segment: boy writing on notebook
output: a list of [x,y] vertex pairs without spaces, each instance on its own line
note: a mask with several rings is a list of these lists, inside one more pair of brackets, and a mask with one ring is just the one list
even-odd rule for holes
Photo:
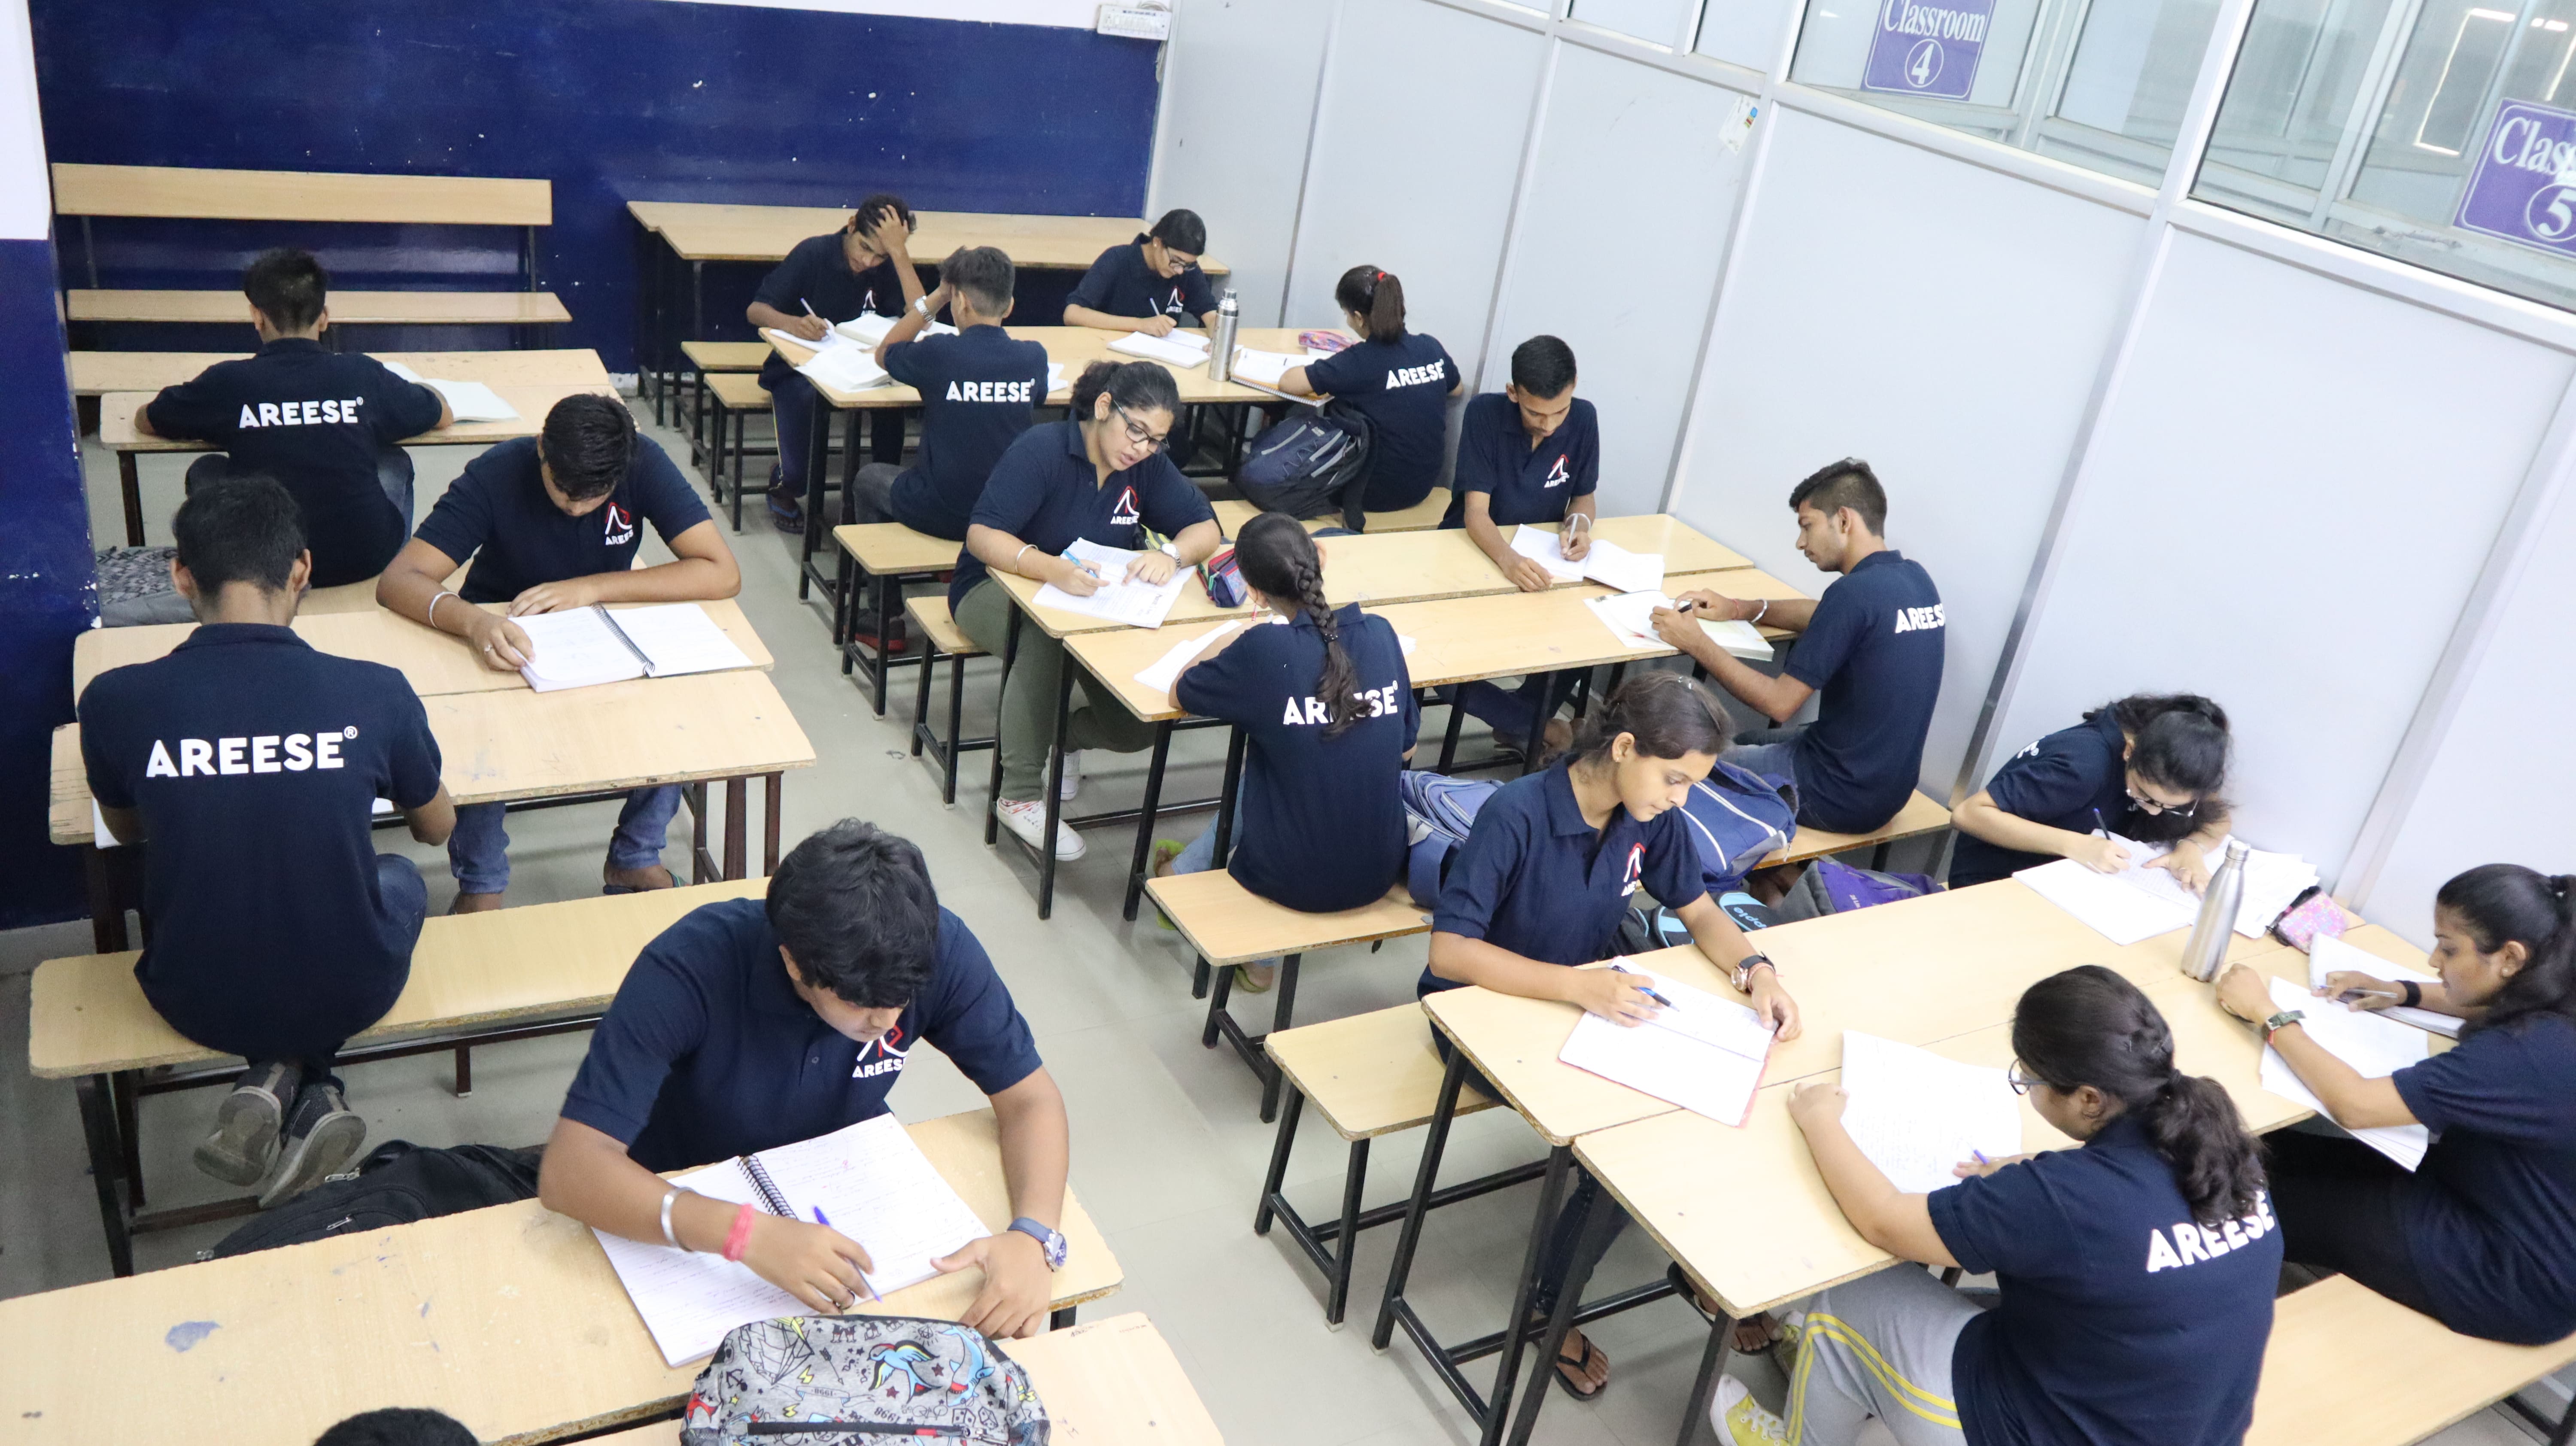
[[995,1337],[1026,1336],[1044,1325],[1067,1247],[1060,1230],[1070,1139],[1062,1096],[1038,1056],[1030,1031],[977,939],[937,898],[918,848],[861,820],[846,819],[799,843],[774,873],[765,897],[705,904],[657,937],[638,958],[594,1036],[545,1150],[539,1193],[548,1207],[613,1235],[733,1258],[817,1311],[837,1312],[869,1296],[867,1248],[827,1225],[759,1213],[669,1185],[657,1174],[812,1139],[883,1114],[910,1051],[926,1040],[986,1093],[996,1118],[1000,1159],[1014,1218],[1004,1230],[932,1262],[944,1272],[980,1266],[985,1280],[962,1322]]
[[[916,222],[899,196],[881,193],[866,197],[839,231],[801,241],[760,283],[746,313],[751,324],[810,342],[821,342],[835,324],[866,315],[899,316],[922,301],[923,289],[907,246]],[[760,371],[760,384],[772,394],[779,456],[773,472],[768,504],[775,524],[782,533],[801,533],[804,525],[801,498],[807,477],[807,449],[818,393],[781,353],[773,351]],[[900,408],[871,409],[871,455],[879,463],[899,462],[904,447],[904,414]]]
[[[738,565],[701,499],[655,442],[639,436],[625,404],[611,395],[575,394],[555,404],[539,437],[501,442],[468,464],[378,583],[378,604],[463,640],[487,668],[515,672],[530,661],[535,646],[513,617],[618,602],[684,602],[731,598],[741,590]],[[659,857],[681,790],[668,785],[629,792],[604,866],[604,893],[671,887],[674,879]],[[509,875],[503,804],[461,807],[448,850],[459,893],[450,912],[466,913],[501,907]],[[675,557],[672,562],[636,569],[640,520],[649,522]],[[459,590],[446,581],[468,557],[473,563]]]

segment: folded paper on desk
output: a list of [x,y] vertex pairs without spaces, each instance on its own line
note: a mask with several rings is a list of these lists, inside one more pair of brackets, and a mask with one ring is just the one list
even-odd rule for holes
[[1206,633],[1176,644],[1154,663],[1134,675],[1140,684],[1168,694],[1176,682],[1178,675],[1196,658],[1243,626],[1243,620],[1229,620]]
[[[734,1204],[751,1204],[775,1216],[812,1222],[818,1210],[838,1232],[864,1249],[875,1266],[865,1280],[882,1296],[938,1275],[932,1261],[990,1233],[890,1113],[811,1140],[731,1159],[671,1178],[700,1195]],[[809,1308],[738,1263],[594,1231],[667,1363],[675,1366],[710,1354],[729,1329],[750,1322],[811,1313]]]
[[[2146,863],[2169,852],[2171,847],[2107,835],[2130,853],[2131,865],[2117,874],[2100,874],[2078,861],[2063,859],[2017,872],[2015,876],[2119,946],[2193,924],[2201,901],[2167,870],[2147,868]],[[2248,938],[2259,938],[2299,894],[2320,880],[2316,869],[2295,855],[2254,851],[2247,859],[2244,894],[2233,931]],[[2206,850],[2212,862],[2223,854],[2225,839]]]
[[1586,1011],[1559,1052],[1560,1061],[1732,1126],[1743,1125],[1767,1065],[1773,1033],[1749,1007],[1665,976],[1635,971],[1672,1003],[1653,1022],[1631,1028],[1615,1024]]
[[[2268,984],[2275,1009],[2302,1011],[2302,1028],[2311,1040],[2369,1079],[2386,1078],[2399,1069],[2426,1059],[2430,1041],[2424,1032],[2313,995],[2293,981],[2272,976]],[[2418,1169],[2429,1146],[2429,1130],[2423,1125],[2350,1128],[2353,1137],[2411,1171]],[[2266,1044],[2257,1076],[2264,1090],[2327,1115],[2321,1100],[2308,1088],[2276,1048]]]
[[[1639,591],[1611,597],[1585,599],[1586,605],[1623,643],[1633,647],[1663,648],[1667,646],[1653,628],[1652,615],[1657,609],[1676,607],[1675,600],[1657,591]],[[1767,662],[1775,656],[1772,646],[1752,624],[1739,620],[1716,622],[1701,620],[1702,630],[1734,657]]]
[[403,380],[430,387],[441,395],[456,422],[499,422],[519,419],[520,413],[487,385],[479,382],[426,378],[400,362],[384,362],[385,367]]
[[[2341,939],[2320,935],[2310,943],[2310,983],[2313,988],[2325,988],[2327,974],[2339,971],[2358,972],[2389,981],[2439,984],[2439,977],[2379,958]],[[2456,1038],[2463,1020],[2426,1009],[2399,1005],[2379,1010],[2380,1016],[2448,1037]]]
[[1956,1183],[1952,1168],[1981,1154],[1993,1160],[2022,1151],[2022,1117],[2004,1070],[1968,1065],[1926,1050],[1854,1031],[1844,1032],[1841,1085],[1848,1097],[1842,1123],[1866,1156],[1904,1193],[1927,1193]]
[[1202,332],[1176,330],[1165,337],[1153,337],[1140,332],[1128,334],[1107,343],[1108,350],[1185,368],[1204,365],[1209,359],[1209,341]]
[[535,652],[521,673],[535,691],[544,692],[636,679],[751,667],[750,660],[695,602],[616,609],[595,606],[554,613],[524,615],[515,620],[528,635]]
[[1525,524],[1517,527],[1512,540],[1513,552],[1540,562],[1558,582],[1572,582],[1588,578],[1627,593],[1660,591],[1664,575],[1664,555],[1633,552],[1607,541],[1594,540],[1581,562],[1564,558],[1559,534]]
[[1089,596],[1078,596],[1047,582],[1033,598],[1036,604],[1137,627],[1158,628],[1175,604],[1191,573],[1177,566],[1171,579],[1159,585],[1123,580],[1129,563],[1143,554],[1078,539],[1061,554],[1064,558],[1092,564],[1102,584]]

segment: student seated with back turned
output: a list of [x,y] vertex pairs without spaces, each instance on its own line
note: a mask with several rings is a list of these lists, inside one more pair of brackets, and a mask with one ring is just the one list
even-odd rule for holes
[[2438,984],[2395,983],[2354,971],[2335,971],[2318,991],[2370,1010],[2405,1004],[2463,1018],[2457,1047],[2379,1078],[2367,1078],[2307,1037],[2299,1011],[2276,1011],[2264,977],[2240,963],[2220,976],[2216,998],[2231,1014],[2253,1022],[2343,1129],[2424,1124],[2433,1142],[2413,1173],[2359,1141],[2284,1130],[2270,1137],[2271,1171],[2288,1260],[2337,1272],[2464,1335],[2530,1346],[2576,1334],[2576,929],[2570,929],[2572,878],[2492,863],[2455,875],[2436,894],[2433,923]]
[[[1501,993],[1571,1003],[1625,1028],[1645,1024],[1658,1012],[1645,975],[1579,967],[1615,957],[1619,927],[1640,888],[1681,918],[1699,948],[1785,1041],[1799,1036],[1798,1007],[1780,984],[1776,965],[1755,949],[1705,890],[1697,846],[1679,806],[1726,749],[1726,715],[1715,699],[1683,673],[1650,670],[1634,674],[1589,716],[1570,756],[1505,785],[1486,799],[1444,875],[1419,995],[1476,984]],[[1586,1173],[1570,1194],[1545,1250],[1532,1311],[1544,1320],[1580,1252],[1596,1262],[1616,1232],[1583,1242],[1580,1226],[1600,1186]],[[1569,1332],[1554,1367],[1561,1386],[1581,1401],[1596,1398],[1608,1382],[1609,1357],[1578,1330]],[[1468,1083],[1501,1098],[1470,1066]],[[1452,1051],[1445,1035],[1432,1031],[1444,1061]]]
[[2167,1022],[2137,986],[2104,967],[2086,964],[2039,981],[2022,994],[2012,1022],[2013,1082],[2046,1122],[2081,1146],[1955,1166],[1958,1182],[1927,1194],[1901,1193],[1843,1127],[1844,1091],[1829,1082],[1796,1086],[1788,1105],[1828,1189],[1861,1238],[1902,1260],[1997,1277],[1997,1297],[1959,1292],[1917,1267],[1887,1268],[1808,1299],[1783,1423],[1728,1377],[1710,1408],[1719,1438],[1736,1446],[1850,1446],[1871,1416],[1902,1446],[2236,1446],[2250,1424],[2283,1251],[2258,1149],[2220,1083],[2178,1071]]
[[2230,744],[2227,715],[2217,704],[2201,696],[2136,694],[2091,710],[2078,725],[2047,734],[2015,755],[1953,815],[1959,834],[1947,881],[1953,889],[1988,882],[2060,857],[2076,859],[2100,873],[2118,873],[2137,861],[2112,836],[2172,847],[2144,866],[2168,871],[2194,893],[2205,889],[2210,869],[2208,855],[2228,834],[2229,805],[2217,792],[2224,784]]
[[779,864],[765,896],[704,904],[656,937],[636,960],[596,1032],[545,1149],[539,1192],[547,1207],[617,1236],[735,1259],[818,1312],[838,1312],[867,1296],[859,1272],[874,1267],[861,1245],[825,1225],[774,1216],[668,1185],[658,1174],[818,1137],[883,1114],[910,1052],[926,1040],[989,1097],[1014,1221],[933,1264],[945,1272],[981,1266],[985,1281],[962,1322],[995,1337],[1030,1335],[1044,1326],[1067,1245],[1059,1232],[1070,1150],[1065,1106],[1006,987],[968,926],[940,905],[917,847],[858,819],[846,819],[804,840]]
[[[1405,872],[1408,828],[1397,780],[1418,733],[1419,709],[1393,625],[1349,603],[1336,611],[1325,599],[1321,555],[1305,529],[1287,514],[1266,512],[1249,519],[1236,542],[1235,556],[1255,609],[1270,612],[1286,626],[1246,626],[1182,670],[1172,690],[1174,701],[1195,715],[1228,720],[1244,730],[1249,745],[1227,871],[1250,892],[1299,911],[1323,913],[1359,908],[1380,899]],[[1174,844],[1170,873],[1194,873],[1217,867],[1213,827],[1184,849]],[[1240,966],[1239,983],[1255,993],[1271,987],[1275,961]]]
[[[394,558],[413,522],[414,468],[399,441],[452,423],[453,413],[438,391],[399,378],[369,355],[327,351],[321,339],[329,324],[326,272],[310,253],[282,247],[260,254],[242,274],[260,350],[251,358],[218,363],[190,382],[164,389],[135,413],[135,428],[140,435],[210,442],[227,451],[198,457],[187,470],[188,491],[233,474],[265,475],[281,483],[297,501],[314,555],[312,585],[332,587],[375,577]],[[185,601],[172,599],[176,612],[135,621],[187,621]]]
[[[1032,425],[1034,408],[1048,398],[1049,360],[1042,344],[1012,339],[1001,325],[1013,309],[1015,267],[997,247],[959,248],[942,264],[940,287],[896,322],[875,350],[876,360],[895,380],[916,388],[921,396],[922,421],[918,457],[909,470],[881,461],[861,466],[844,510],[845,520],[860,523],[896,521],[931,536],[961,542],[989,475],[1009,445]],[[922,336],[921,332],[944,306],[951,313],[958,334]]]
[[1134,242],[1106,249],[1068,296],[1062,317],[1063,325],[1162,336],[1183,325],[1214,328],[1217,304],[1209,282],[1197,263],[1206,250],[1206,227],[1195,211],[1170,210]]
[[[1154,361],[1090,364],[1072,385],[1068,418],[1023,432],[996,465],[973,512],[947,597],[957,625],[995,657],[1004,656],[1015,603],[994,573],[1013,574],[1050,583],[1079,597],[1094,594],[1104,580],[1091,565],[1061,555],[1077,539],[1142,553],[1126,570],[1129,579],[1157,585],[1212,555],[1223,541],[1206,496],[1183,476],[1164,451],[1180,405],[1172,372]],[[997,733],[1003,777],[995,804],[1002,823],[1033,848],[1044,848],[1046,808],[1042,795],[1064,653],[1062,643],[1035,626],[1024,626],[1002,695]],[[1074,797],[1082,748],[1136,752],[1152,744],[1154,729],[1136,718],[1110,691],[1085,673],[1081,682],[1087,703],[1070,713],[1060,795]],[[1086,852],[1077,830],[1059,828],[1055,856],[1070,862]],[[1147,549],[1143,534],[1147,528],[1172,539],[1162,550]]]
[[440,779],[441,755],[418,697],[394,668],[317,652],[289,628],[312,568],[295,501],[278,482],[236,477],[199,487],[174,516],[176,589],[194,606],[200,626],[165,657],[100,673],[78,701],[88,785],[111,832],[126,844],[148,841],[144,909],[150,932],[135,975],[153,1009],[189,1040],[248,1061],[193,1158],[200,1169],[231,1185],[256,1186],[263,1208],[304,1190],[354,1159],[367,1131],[332,1072],[342,1043],[377,1022],[400,996],[427,906],[424,882],[408,859],[376,853],[370,832],[373,801],[388,798],[418,842],[437,844],[449,836],[455,809]]
[[[378,604],[462,640],[488,669],[517,672],[534,656],[534,644],[513,617],[619,602],[682,602],[731,598],[741,590],[738,566],[704,503],[655,442],[639,437],[626,404],[611,395],[575,394],[555,404],[539,437],[499,443],[467,465],[378,584]],[[630,791],[609,848],[602,891],[614,894],[673,885],[660,853],[682,791],[669,785]],[[448,854],[460,891],[450,912],[467,913],[502,907],[509,875],[504,804],[461,807]],[[636,569],[639,518],[648,521],[675,556],[674,562]],[[460,591],[448,590],[445,580],[469,557],[473,562]],[[503,613],[483,610],[486,603],[507,603]]]
[[[1791,493],[1801,553],[1822,571],[1841,574],[1820,599],[1741,601],[1704,589],[1682,594],[1683,610],[1657,610],[1653,620],[1663,640],[1693,658],[1723,689],[1783,727],[1740,734],[1729,761],[1770,777],[1791,779],[1799,791],[1798,824],[1837,832],[1868,833],[1885,825],[1903,808],[1917,786],[1925,737],[1938,696],[1944,660],[1945,617],[1938,593],[1924,569],[1884,543],[1886,495],[1867,462],[1846,458],[1803,479]],[[1781,626],[1802,633],[1778,677],[1764,675],[1722,649],[1698,627],[1693,614]],[[1811,725],[1784,726],[1820,691],[1818,716]]]
[[[925,295],[907,247],[915,219],[901,197],[880,192],[866,197],[839,231],[803,240],[761,281],[745,313],[751,324],[810,341],[821,341],[835,324],[871,314],[894,317],[920,305]],[[772,394],[779,459],[772,468],[768,502],[774,525],[783,533],[800,534],[804,525],[801,499],[807,476],[806,451],[818,396],[811,384],[774,349],[761,368],[760,384]],[[878,463],[898,463],[902,458],[905,423],[901,408],[870,408],[871,457]]]
[[1346,271],[1337,284],[1335,296],[1349,328],[1361,341],[1327,358],[1286,369],[1278,390],[1300,396],[1328,395],[1369,420],[1372,438],[1363,503],[1364,511],[1395,511],[1421,504],[1439,478],[1445,445],[1446,398],[1463,390],[1464,374],[1434,337],[1406,330],[1403,284],[1391,274],[1363,264]]

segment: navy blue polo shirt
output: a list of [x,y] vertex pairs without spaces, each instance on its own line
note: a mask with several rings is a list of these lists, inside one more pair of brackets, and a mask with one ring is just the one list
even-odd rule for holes
[[[1078,422],[1066,420],[1033,427],[1014,441],[994,468],[969,522],[998,529],[1047,553],[1060,553],[1079,538],[1110,547],[1141,551],[1146,527],[1168,538],[1215,515],[1205,495],[1182,475],[1167,453],[1159,452],[1101,482],[1088,455]],[[961,550],[948,595],[952,611],[990,571],[970,550]]]
[[297,501],[314,561],[312,586],[335,586],[374,577],[400,552],[406,519],[384,492],[377,469],[380,449],[437,427],[443,405],[435,390],[397,377],[371,356],[326,351],[317,339],[283,338],[267,343],[251,358],[221,362],[186,383],[164,389],[147,405],[152,428],[165,437],[208,442],[226,450],[238,469],[266,474],[281,483]]
[[355,1033],[390,1009],[407,975],[412,939],[388,914],[379,893],[370,809],[379,796],[405,809],[427,805],[439,791],[441,758],[422,705],[400,674],[387,666],[318,653],[287,627],[208,623],[159,660],[109,670],[92,681],[78,702],[88,787],[102,806],[140,810],[147,837],[145,909],[154,927],[135,973],[153,1007],[186,1036],[212,1049],[259,1059],[298,1057]]
[[1296,910],[1329,912],[1359,907],[1379,899],[1405,871],[1408,830],[1397,777],[1418,734],[1419,710],[1393,625],[1351,604],[1335,613],[1338,637],[1357,675],[1359,719],[1338,738],[1326,738],[1326,708],[1317,691],[1326,648],[1313,619],[1301,610],[1287,625],[1257,625],[1179,675],[1174,700],[1189,712],[1238,724],[1249,739],[1241,808],[1228,872],[1251,892]]
[[2576,1333],[2576,1024],[2561,1016],[2541,1014],[2466,1033],[2457,1046],[2390,1076],[2409,1110],[2435,1137],[2420,1167],[2408,1181],[2409,1246],[2419,1280],[2444,1323],[2459,1331],[2517,1344],[2542,1344]]
[[603,505],[577,518],[555,505],[543,484],[537,438],[502,441],[474,459],[448,488],[415,535],[454,561],[474,560],[460,593],[470,603],[505,602],[536,585],[630,569],[640,544],[638,517],[648,520],[665,543],[709,518],[707,507],[655,441],[638,436],[626,475]]
[[[1434,915],[1434,930],[1484,941],[1536,961],[1574,966],[1611,958],[1619,925],[1640,887],[1659,903],[1678,910],[1706,895],[1700,860],[1683,812],[1673,808],[1641,823],[1623,807],[1615,807],[1606,826],[1596,831],[1585,819],[1570,783],[1570,757],[1541,772],[1511,781],[1485,800],[1466,839],[1450,862]],[[1417,994],[1461,987],[1456,981],[1442,980],[1425,967]]]
[[[845,230],[801,240],[758,285],[753,299],[791,317],[803,316],[809,306],[813,313],[835,324],[869,314],[899,318],[906,306],[899,273],[890,258],[864,271],[852,271],[844,248]],[[765,361],[761,375],[762,386],[774,390],[781,379],[794,374],[793,369],[774,349]]]
[[1369,511],[1396,510],[1420,504],[1438,480],[1443,460],[1447,397],[1464,375],[1435,338],[1409,331],[1392,341],[1361,341],[1328,357],[1303,364],[1309,386],[1366,417],[1374,430],[1364,506]]
[[1067,297],[1067,306],[1080,306],[1115,317],[1168,317],[1181,326],[1197,327],[1216,304],[1208,278],[1195,262],[1186,265],[1178,276],[1167,278],[1156,274],[1144,258],[1144,237],[1138,241],[1105,249]]
[[928,335],[886,347],[884,365],[891,377],[921,392],[923,415],[918,460],[895,481],[891,500],[894,519],[929,535],[962,542],[973,509],[993,468],[1013,441],[1033,424],[1033,408],[1047,399],[1049,361],[1042,344],[1012,339],[999,325],[978,325],[954,335]]
[[1499,527],[1561,522],[1574,499],[1592,495],[1598,486],[1599,442],[1596,412],[1591,402],[1576,397],[1558,428],[1534,448],[1521,421],[1518,405],[1505,393],[1485,393],[1471,398],[1464,411],[1452,482],[1453,498],[1442,527],[1463,527],[1468,492],[1487,492],[1490,518]]
[[[1998,808],[2009,814],[2054,828],[2088,834],[2100,828],[2135,838],[2126,818],[2133,807],[2126,790],[2125,734],[2107,707],[2074,726],[2053,732],[2029,744],[1997,770],[1984,789]],[[1953,889],[1993,880],[2051,861],[2055,856],[2007,848],[1959,832],[1948,881]]]
[[760,898],[704,904],[661,933],[640,954],[595,1033],[561,1114],[619,1140],[636,1162],[656,1172],[692,1166],[814,1138],[882,1114],[910,1050],[925,1039],[989,1096],[1019,1083],[1042,1065],[1029,1029],[979,942],[956,915],[942,908],[932,977],[885,1037],[863,1046],[836,1031],[796,994]]
[[2115,1119],[2080,1148],[2054,1150],[1930,1193],[1931,1221],[1950,1253],[1969,1274],[1996,1274],[2000,1304],[1965,1324],[1953,1347],[1950,1387],[1971,1446],[2237,1446],[2250,1421],[2284,1251],[2268,1196],[2259,1196],[2256,1214],[2215,1228],[2198,1225],[2141,1118]]
[[1799,736],[1795,765],[1803,818],[1836,832],[1866,833],[1882,826],[1903,807],[1918,784],[1925,736],[1939,694],[1947,624],[1938,593],[1924,568],[1891,549],[1873,553],[1827,587],[1783,671],[1820,693],[1818,719]]

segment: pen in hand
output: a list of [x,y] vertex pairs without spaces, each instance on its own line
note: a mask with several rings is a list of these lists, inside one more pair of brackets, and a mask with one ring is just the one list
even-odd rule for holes
[[[1658,1005],[1665,1008],[1674,1008],[1673,1002],[1650,986],[1641,986],[1641,992]],[[1645,977],[1638,971],[1631,970],[1620,964],[1613,962],[1610,967],[1617,972],[1639,977]]]
[[[866,1271],[860,1271],[863,1288],[867,1289],[870,1299],[875,1302],[882,1303],[882,1297],[868,1280]],[[816,1223],[828,1229],[834,1229],[828,1217],[820,1206],[811,1207]]]

